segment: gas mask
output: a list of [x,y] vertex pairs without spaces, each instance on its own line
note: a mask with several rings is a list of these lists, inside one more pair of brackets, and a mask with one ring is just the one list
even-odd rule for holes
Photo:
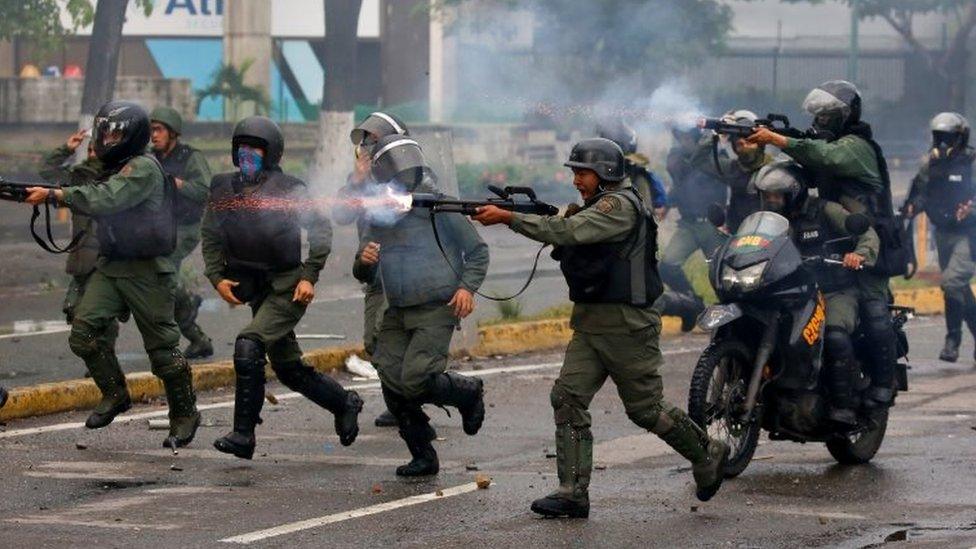
[[263,156],[260,150],[246,145],[242,145],[238,147],[237,154],[238,165],[244,178],[249,179],[254,179],[257,174],[263,169]]

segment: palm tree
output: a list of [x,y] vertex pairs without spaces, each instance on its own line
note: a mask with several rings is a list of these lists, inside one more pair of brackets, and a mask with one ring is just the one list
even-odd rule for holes
[[204,100],[211,97],[222,98],[231,105],[232,113],[232,120],[237,120],[239,108],[242,103],[251,102],[255,105],[255,111],[259,114],[267,114],[270,108],[270,101],[266,93],[261,87],[245,84],[245,75],[253,64],[253,60],[246,60],[239,68],[229,64],[223,64],[212,73],[211,82],[207,87],[196,91],[198,113]]

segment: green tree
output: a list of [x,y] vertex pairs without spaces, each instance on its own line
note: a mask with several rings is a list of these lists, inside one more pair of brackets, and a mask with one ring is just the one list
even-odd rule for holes
[[[7,40],[14,38],[25,39],[42,48],[50,48],[58,44],[65,36],[93,23],[96,8],[90,0],[67,0],[62,2],[57,0],[0,0],[0,39]],[[153,0],[136,0],[136,4],[143,9],[147,15],[151,13],[153,6]],[[68,26],[63,25],[61,18],[62,8],[68,19]]]
[[[787,3],[802,3],[820,4],[830,1],[843,3],[855,9],[860,18],[880,18],[887,22],[901,37],[910,48],[925,61],[928,67],[936,77],[942,80],[943,87],[947,90],[946,104],[951,110],[965,111],[967,80],[968,43],[976,25],[976,3],[972,0],[780,0]],[[913,21],[915,17],[935,13],[949,15],[947,43],[943,51],[934,51],[919,40],[913,29]]]
[[240,107],[244,102],[254,102],[257,114],[267,114],[270,108],[270,101],[263,89],[257,86],[250,86],[245,83],[245,75],[253,64],[253,60],[247,60],[238,68],[229,64],[223,64],[212,73],[211,82],[207,87],[196,91],[198,113],[204,100],[208,98],[223,98],[231,107],[231,119],[237,121]]

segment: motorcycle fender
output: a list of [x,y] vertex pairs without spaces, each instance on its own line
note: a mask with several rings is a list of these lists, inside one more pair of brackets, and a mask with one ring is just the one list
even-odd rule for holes
[[729,304],[718,304],[709,306],[700,316],[697,322],[699,328],[707,332],[715,331],[719,328],[743,316],[743,309],[737,304],[731,303]]

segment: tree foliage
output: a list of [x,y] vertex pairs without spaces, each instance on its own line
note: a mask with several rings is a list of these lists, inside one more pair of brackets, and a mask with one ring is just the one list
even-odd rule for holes
[[253,66],[253,60],[246,60],[239,68],[229,64],[223,64],[212,73],[211,82],[207,87],[196,91],[198,113],[204,100],[211,98],[222,98],[231,104],[231,120],[237,120],[239,108],[243,103],[250,102],[254,103],[257,114],[267,114],[270,108],[270,101],[262,87],[248,85],[244,82],[247,71]]
[[[7,40],[14,38],[26,39],[42,48],[50,48],[58,44],[64,37],[93,22],[95,6],[92,0],[0,0],[0,39]],[[136,4],[148,15],[152,12],[153,0],[135,0]],[[62,7],[67,20],[67,26],[62,20]]]

